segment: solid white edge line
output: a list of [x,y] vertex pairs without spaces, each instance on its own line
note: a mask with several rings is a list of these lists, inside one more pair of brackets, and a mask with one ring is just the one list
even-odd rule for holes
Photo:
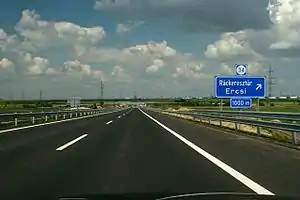
[[32,128],[48,125],[59,123],[65,122],[78,120],[83,119],[99,116],[107,114],[111,114],[116,112],[120,112],[118,111],[112,111],[114,112],[100,113],[93,115],[86,116],[74,118],[61,120],[52,122],[45,123],[32,125],[21,127],[8,129],[2,130],[1,129],[0,134],[10,132],[21,130]]
[[113,122],[113,120],[109,121],[106,123],[107,125]]
[[57,151],[61,151],[72,145],[82,139],[86,137],[87,136],[89,135],[87,134],[85,134],[81,136],[65,144],[61,146],[56,149]]
[[226,172],[233,177],[258,194],[263,195],[276,195],[252,180],[239,172],[228,165],[202,149],[185,138],[166,126],[151,116],[140,109],[139,110],[150,119],[155,122],[163,128],[183,142],[190,147],[210,161]]

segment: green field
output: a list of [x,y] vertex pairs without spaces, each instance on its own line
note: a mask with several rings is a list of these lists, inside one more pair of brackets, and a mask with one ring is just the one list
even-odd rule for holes
[[[148,106],[166,109],[171,108],[177,109],[181,107],[192,109],[198,109],[215,110],[220,109],[219,105],[220,101],[219,99],[211,98],[206,98],[202,99],[142,99],[130,99],[132,100],[124,99],[104,99],[104,106],[111,106],[123,103],[134,102],[146,102]],[[0,100],[0,113],[9,112],[28,112],[54,110],[60,110],[68,108],[67,104],[67,100],[57,99],[59,100]],[[266,100],[260,100],[260,111],[287,112],[300,112],[300,100],[290,100],[292,99],[281,100],[270,100],[270,102]],[[102,100],[96,99],[82,99],[81,102],[81,106],[90,107],[94,104],[99,106]],[[224,110],[232,110],[229,106],[229,100],[224,98],[223,103],[225,104],[223,107]],[[249,110],[256,111],[258,110],[257,105],[257,100],[253,100],[253,106]],[[247,110],[249,109],[242,109]]]
[[[299,101],[291,100],[272,100],[269,102],[265,100],[261,100],[259,108],[258,108],[256,99],[255,101],[254,99],[253,104],[251,109],[239,109],[241,110],[258,111],[280,112],[300,112],[300,103]],[[181,102],[165,103],[158,103],[158,102],[149,104],[153,107],[156,107],[165,109],[172,108],[177,109],[181,108],[196,109],[215,110],[217,110],[221,109],[219,105],[220,101],[221,100],[211,99],[205,99],[203,100],[182,100]],[[222,107],[223,110],[238,110],[230,108],[228,99],[223,101],[224,105]]]

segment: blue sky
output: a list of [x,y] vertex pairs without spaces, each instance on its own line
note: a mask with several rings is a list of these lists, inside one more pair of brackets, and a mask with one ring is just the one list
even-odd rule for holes
[[105,97],[131,96],[136,92],[138,96],[148,97],[163,96],[207,96],[213,93],[213,76],[220,74],[232,74],[236,63],[248,63],[251,75],[266,75],[266,65],[259,61],[266,61],[271,63],[277,77],[277,83],[274,89],[274,97],[280,93],[291,95],[300,95],[298,73],[300,38],[297,31],[300,30],[300,22],[297,10],[299,1],[283,0],[278,4],[264,0],[230,0],[226,1],[216,0],[100,0],[53,0],[49,1],[27,0],[9,0],[0,9],[0,97],[5,98],[20,98],[23,90],[27,98],[37,98],[42,88],[46,98],[67,98],[74,95],[91,98],[99,97],[99,83],[101,78],[105,83]]

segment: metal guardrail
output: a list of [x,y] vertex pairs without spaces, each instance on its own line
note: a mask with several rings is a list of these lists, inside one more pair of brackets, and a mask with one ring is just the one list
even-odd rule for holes
[[190,113],[201,113],[222,115],[233,116],[249,117],[262,118],[274,119],[291,120],[300,120],[300,113],[281,112],[265,112],[259,111],[261,112],[253,111],[234,111],[208,110],[200,110],[202,111],[196,110],[193,110],[189,111],[186,112]]
[[123,110],[124,108],[123,109],[117,108],[119,109],[113,108],[108,108],[106,109],[93,109],[79,110],[81,109],[75,110],[57,111],[37,112],[15,113],[1,113],[0,116],[0,129],[4,129],[13,127],[17,127],[23,125],[32,125],[41,123],[45,123],[51,121],[55,121],[62,120],[90,115],[94,115],[107,112],[114,111]]
[[[300,132],[300,124],[296,124],[295,121],[300,120],[300,113],[272,112],[262,112],[240,111],[222,111],[210,110],[196,111],[198,112],[192,111],[168,111],[156,109],[150,109],[153,111],[163,112],[165,113],[190,116],[196,118],[209,121],[209,124],[211,124],[211,121],[220,121],[220,126],[222,122],[230,122],[235,123],[235,129],[238,130],[238,124],[244,124],[258,127],[257,128],[257,136],[261,136],[260,128],[266,128],[275,129],[283,131],[287,131],[291,133],[292,143],[297,146],[297,132]],[[291,123],[279,122],[275,122],[271,121],[261,120],[262,119],[276,119],[289,120],[294,121]],[[250,118],[256,118],[258,119],[249,119]]]

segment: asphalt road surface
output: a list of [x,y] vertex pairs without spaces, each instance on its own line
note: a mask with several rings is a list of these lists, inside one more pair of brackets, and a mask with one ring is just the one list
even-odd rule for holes
[[49,125],[5,133],[0,135],[0,199],[54,199],[81,194],[118,193],[155,193],[159,192],[168,193],[210,192],[234,192],[283,195],[295,195],[300,196],[298,172],[300,168],[300,152],[271,144],[248,137],[216,130],[202,125],[149,111],[136,108],[97,117]]

